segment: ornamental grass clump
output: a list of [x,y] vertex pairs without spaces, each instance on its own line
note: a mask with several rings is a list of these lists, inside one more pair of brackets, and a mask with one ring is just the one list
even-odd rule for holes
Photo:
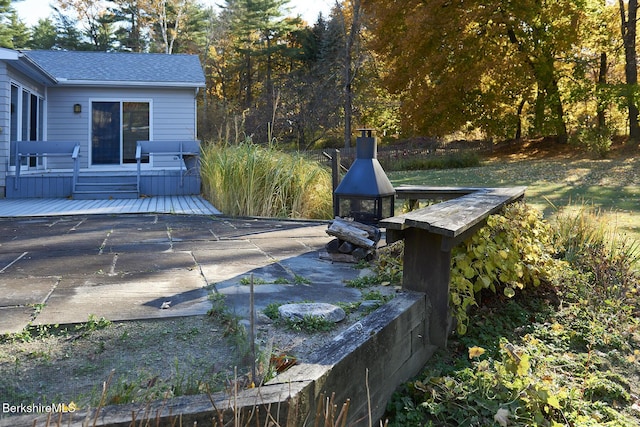
[[248,141],[238,145],[218,144],[209,144],[203,147],[201,171],[205,195],[217,209],[230,216],[252,216],[286,218],[329,219],[332,215],[332,196],[331,173],[317,162],[311,161],[299,155],[284,153],[270,146],[259,146]]
[[589,276],[590,295],[598,294],[597,301],[602,302],[601,298],[630,299],[637,300],[640,260],[640,243],[624,234],[604,219],[600,210],[584,205],[568,206],[557,213],[554,224],[556,233],[555,239],[563,249],[562,256],[578,269]]

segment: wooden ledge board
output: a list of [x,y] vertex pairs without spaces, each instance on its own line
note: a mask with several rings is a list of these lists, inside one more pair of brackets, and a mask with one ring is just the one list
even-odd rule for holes
[[[472,192],[465,195],[400,215],[382,220],[378,226],[393,230],[404,230],[411,227],[425,230],[451,238],[456,238],[482,221],[492,214],[498,211],[505,205],[523,197],[527,187],[521,186],[517,187],[493,188],[479,188]],[[435,187],[428,187],[430,194],[435,191]],[[452,188],[445,188],[444,193],[450,193]]]

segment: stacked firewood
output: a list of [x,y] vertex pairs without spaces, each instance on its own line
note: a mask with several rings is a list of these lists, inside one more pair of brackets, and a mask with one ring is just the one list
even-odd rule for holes
[[373,258],[378,243],[381,237],[381,231],[376,227],[352,221],[336,218],[330,224],[326,233],[335,238],[326,244],[326,248],[329,260],[341,262],[357,262],[364,259],[369,260]]

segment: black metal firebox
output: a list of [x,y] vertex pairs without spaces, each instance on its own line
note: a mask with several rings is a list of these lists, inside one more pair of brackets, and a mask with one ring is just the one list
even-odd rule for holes
[[336,215],[343,218],[351,218],[356,221],[367,224],[376,225],[382,219],[394,216],[395,191],[377,158],[377,142],[370,129],[361,129],[361,136],[356,139],[356,159],[334,192],[334,199]]

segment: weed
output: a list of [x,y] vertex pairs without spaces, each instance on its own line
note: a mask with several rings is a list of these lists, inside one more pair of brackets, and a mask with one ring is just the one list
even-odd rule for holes
[[352,288],[361,289],[381,284],[381,279],[376,275],[368,275],[366,276],[358,277],[358,278],[346,281],[346,286]]
[[294,284],[299,285],[306,284],[310,284],[312,283],[311,280],[297,274],[296,274],[294,278]]
[[88,318],[87,322],[75,326],[75,330],[80,330],[88,332],[91,332],[109,327],[113,323],[103,317],[97,318],[94,314],[90,314]]
[[351,302],[347,303],[343,302],[340,302],[336,304],[336,305],[344,310],[344,312],[348,315],[356,311],[360,307],[361,303],[362,302]]
[[268,317],[273,320],[279,319],[280,315],[278,309],[282,303],[270,303],[263,309],[263,313]]
[[284,324],[293,331],[302,331],[308,333],[326,332],[335,328],[336,324],[332,321],[319,316],[306,315],[301,319],[285,319]]
[[248,277],[242,277],[238,282],[242,285],[250,285],[252,279],[254,285],[261,285],[269,283],[265,280],[261,278],[252,277],[254,278]]
[[382,295],[381,291],[373,290],[375,291],[371,291],[363,292],[362,295],[363,300],[374,300],[378,301],[385,302],[389,299],[389,297]]
[[234,315],[229,311],[225,301],[225,296],[219,293],[213,293],[208,297],[212,303],[212,308],[207,312],[208,316],[217,318],[224,326],[225,328],[224,336],[238,336],[246,340],[246,332],[244,328],[240,323],[238,317]]
[[17,342],[30,342],[37,339],[43,339],[48,337],[61,336],[66,336],[70,333],[80,333],[80,335],[85,335],[96,330],[103,329],[110,326],[111,322],[103,317],[98,319],[95,315],[90,314],[88,318],[87,322],[75,325],[71,330],[67,327],[61,327],[57,324],[51,325],[34,325],[30,323],[20,332],[8,334],[0,335],[0,343]]

